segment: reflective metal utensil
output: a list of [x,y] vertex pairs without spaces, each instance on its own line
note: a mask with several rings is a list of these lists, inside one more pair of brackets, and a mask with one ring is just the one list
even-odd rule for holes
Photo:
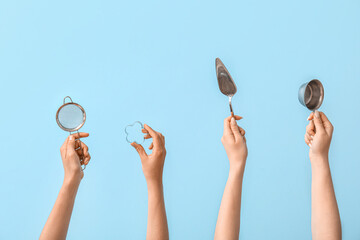
[[225,95],[229,97],[229,104],[232,117],[233,116],[234,116],[233,110],[231,102],[232,98],[237,91],[237,88],[230,74],[223,63],[222,62],[219,58],[216,58],[215,65],[216,63],[216,73],[219,87],[221,92]]
[[[71,98],[68,96],[64,98],[63,104],[58,110],[56,114],[56,121],[59,127],[65,131],[70,132],[68,133],[72,134],[72,132],[77,132],[79,134],[78,130],[83,126],[86,120],[86,115],[85,111],[82,106],[78,104],[73,102]],[[82,170],[86,169],[86,165],[84,165],[84,157],[83,150],[81,146],[81,142],[79,137],[77,140],[75,136],[75,141],[79,141],[79,147],[74,150],[78,150],[80,149],[82,153],[80,157],[80,162],[82,166],[83,164]],[[66,99],[68,99],[71,101],[66,103]]]
[[314,111],[321,107],[324,97],[324,89],[322,84],[319,80],[315,79],[301,85],[299,89],[298,96],[298,98],[301,104],[309,109],[309,110]]
[[131,144],[133,142],[134,142],[141,145],[145,140],[144,135],[145,134],[140,132],[142,131],[138,129],[137,128],[138,132],[131,131],[131,128],[133,128],[138,125],[141,128],[139,129],[144,129],[144,128],[143,124],[139,121],[136,121],[132,124],[130,124],[125,127],[126,141]]

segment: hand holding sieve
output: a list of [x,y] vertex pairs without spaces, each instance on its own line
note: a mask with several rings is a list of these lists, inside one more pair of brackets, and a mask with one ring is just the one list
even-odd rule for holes
[[[65,131],[70,132],[68,133],[72,134],[72,132],[77,132],[79,135],[79,130],[84,124],[86,119],[86,115],[85,111],[82,106],[72,101],[71,97],[68,96],[63,99],[63,105],[57,110],[56,117],[56,121],[59,127]],[[87,167],[84,164],[84,155],[83,150],[81,146],[81,142],[79,138],[74,141],[79,141],[79,146],[76,150],[81,150],[81,155],[79,156],[81,165],[85,166],[81,169],[83,170]],[[66,103],[67,98],[71,101]]]

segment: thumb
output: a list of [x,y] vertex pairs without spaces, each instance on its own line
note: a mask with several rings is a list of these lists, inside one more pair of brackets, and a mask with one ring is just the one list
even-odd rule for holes
[[321,121],[320,113],[316,110],[314,115],[315,115],[314,119],[312,120],[314,120],[315,128],[317,132],[321,132],[325,131],[322,120]]
[[75,147],[75,139],[73,135],[70,135],[69,138],[68,143],[68,147],[76,148]]
[[70,135],[67,143],[67,148],[68,150],[73,149],[75,149],[75,139],[73,135]]
[[144,149],[142,145],[136,143],[136,142],[132,142],[134,143],[131,143],[131,147],[132,146],[135,148],[139,155],[141,159],[148,156],[147,155],[147,154]]
[[236,122],[234,117],[231,118],[231,124],[230,122],[231,129],[234,135],[236,141],[240,140],[242,137],[238,126]]
[[75,153],[75,139],[73,135],[70,135],[68,138],[67,144],[66,147],[66,155],[69,156],[74,153]]

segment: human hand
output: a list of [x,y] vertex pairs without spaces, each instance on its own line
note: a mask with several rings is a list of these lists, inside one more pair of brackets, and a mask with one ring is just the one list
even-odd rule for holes
[[[81,138],[88,137],[89,135],[88,133],[84,133],[80,132],[82,133],[77,133],[69,135],[63,144],[60,149],[64,170],[65,174],[64,175],[64,179],[70,181],[74,181],[79,184],[82,178],[83,178],[84,174],[81,167],[82,164],[87,165],[91,158],[89,152],[88,154],[88,149],[87,145],[78,140]],[[83,153],[83,160],[81,163],[80,158]],[[80,143],[82,148],[82,152],[80,148]]]
[[221,140],[226,152],[229,159],[230,165],[230,169],[236,168],[236,167],[245,165],[246,160],[248,152],[246,144],[245,132],[242,128],[238,126],[235,120],[239,120],[243,118],[235,115],[234,117],[231,116],[226,118],[224,121],[224,131]]
[[166,153],[165,144],[165,140],[164,136],[160,133],[155,131],[150,127],[144,123],[144,129],[142,129],[142,132],[148,134],[143,137],[146,139],[153,138],[153,141],[149,147],[150,150],[152,150],[152,153],[148,155],[147,154],[144,149],[143,146],[134,142],[130,144],[137,150],[137,151],[141,159],[143,173],[148,184],[154,182],[158,183],[162,183],[162,176]]
[[316,110],[315,113],[311,113],[308,119],[310,121],[307,127],[306,126],[305,141],[310,148],[309,154],[310,160],[319,158],[328,159],[328,154],[332,137],[333,130],[333,126],[324,113]]

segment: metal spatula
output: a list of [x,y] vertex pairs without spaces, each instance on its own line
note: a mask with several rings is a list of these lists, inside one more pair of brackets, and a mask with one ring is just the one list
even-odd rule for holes
[[219,88],[221,92],[225,95],[229,97],[229,103],[231,115],[234,116],[234,114],[231,102],[232,98],[237,91],[237,88],[230,74],[223,63],[222,62],[219,58],[216,58],[216,72]]

